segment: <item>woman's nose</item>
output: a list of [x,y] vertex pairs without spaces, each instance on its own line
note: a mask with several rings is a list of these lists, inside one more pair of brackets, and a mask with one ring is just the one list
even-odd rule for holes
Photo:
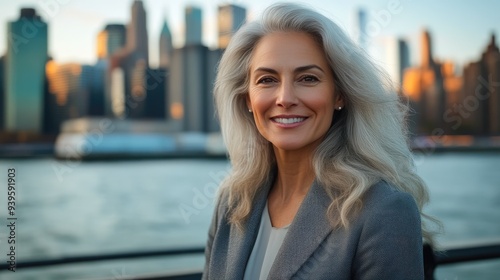
[[297,98],[293,82],[282,82],[278,89],[276,101],[276,105],[286,108],[288,108],[298,104],[298,98]]

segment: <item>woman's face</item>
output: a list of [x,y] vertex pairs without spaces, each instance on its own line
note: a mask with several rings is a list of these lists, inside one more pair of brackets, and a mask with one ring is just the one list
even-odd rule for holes
[[252,111],[257,128],[261,135],[273,144],[277,148],[283,150],[297,150],[315,148],[322,140],[332,123],[335,108],[344,105],[335,90],[333,75],[323,50],[311,36],[305,33],[293,32],[276,32],[263,37],[255,47],[250,64],[250,80],[247,104]]

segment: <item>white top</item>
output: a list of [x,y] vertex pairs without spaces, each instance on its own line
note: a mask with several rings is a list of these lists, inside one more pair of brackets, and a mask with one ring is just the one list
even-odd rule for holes
[[251,254],[247,264],[244,276],[244,280],[257,280],[255,279],[263,280],[267,279],[270,270],[278,252],[282,244],[290,225],[280,228],[272,227],[271,221],[269,215],[267,204],[267,202],[262,214],[260,225],[257,237]]

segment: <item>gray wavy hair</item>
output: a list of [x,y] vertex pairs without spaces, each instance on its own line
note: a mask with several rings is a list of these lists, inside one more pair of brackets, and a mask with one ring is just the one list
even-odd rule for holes
[[[344,100],[343,111],[336,111],[334,120],[324,139],[315,152],[313,163],[316,178],[332,199],[328,212],[333,227],[349,227],[349,220],[362,206],[362,196],[376,181],[383,180],[391,183],[397,188],[412,195],[423,217],[435,220],[422,213],[422,208],[429,198],[424,181],[416,174],[412,154],[408,146],[405,117],[407,111],[395,91],[390,88],[385,72],[378,68],[358,46],[332,21],[318,12],[297,4],[282,3],[273,5],[265,10],[260,19],[246,24],[234,35],[223,55],[219,65],[214,90],[214,94],[222,132],[232,166],[231,174],[221,183],[221,189],[229,191],[229,220],[241,229],[250,212],[255,195],[267,181],[276,163],[271,144],[257,131],[252,114],[248,113],[246,98],[248,94],[250,62],[254,48],[262,37],[273,32],[303,32],[309,34],[322,46],[334,75],[336,90]],[[423,239],[432,242],[432,234],[422,222]]]

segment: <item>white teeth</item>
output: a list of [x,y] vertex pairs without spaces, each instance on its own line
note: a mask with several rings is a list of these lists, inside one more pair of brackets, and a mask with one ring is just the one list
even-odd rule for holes
[[304,118],[274,118],[275,121],[279,123],[286,124],[291,124],[301,122],[306,119]]

